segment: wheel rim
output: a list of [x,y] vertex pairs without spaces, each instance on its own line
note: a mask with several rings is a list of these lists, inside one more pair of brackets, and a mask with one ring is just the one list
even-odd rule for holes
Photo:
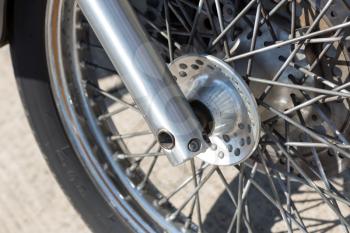
[[[307,233],[311,227],[305,229],[303,218],[299,217],[291,193],[285,195],[285,203],[281,203],[278,192],[287,192],[297,182],[310,187],[337,217],[333,224],[345,227],[348,223],[340,212],[345,212],[338,205],[344,204],[348,207],[350,202],[348,197],[333,190],[334,183],[325,178],[330,172],[317,167],[317,163],[323,165],[330,161],[336,160],[336,170],[345,171],[347,159],[340,159],[347,156],[347,147],[341,144],[348,139],[347,135],[342,135],[346,130],[347,126],[342,119],[334,126],[339,132],[337,140],[328,145],[326,140],[319,143],[308,143],[308,140],[316,139],[323,133],[327,136],[328,131],[318,131],[313,127],[311,131],[303,125],[311,123],[308,119],[315,119],[315,113],[298,111],[291,117],[286,117],[279,112],[281,105],[259,104],[289,124],[272,122],[270,114],[262,120],[264,133],[260,145],[252,159],[236,167],[238,184],[236,189],[228,191],[229,176],[234,175],[225,168],[207,165],[199,161],[190,161],[186,170],[190,179],[187,184],[192,183],[201,189],[201,199],[210,192],[207,187],[221,182],[222,187],[238,206],[235,210],[238,225],[229,219],[229,224],[224,224],[213,220],[205,222],[204,227],[199,224],[203,219],[201,211],[212,217],[215,213],[209,213],[200,201],[198,193],[191,194],[195,188],[189,188],[183,198],[187,201],[186,205],[175,196],[180,194],[175,188],[170,193],[165,183],[172,183],[170,179],[156,180],[151,173],[161,165],[165,167],[165,162],[159,162],[162,158],[162,154],[150,139],[147,145],[140,145],[140,138],[150,135],[147,128],[131,133],[120,134],[123,128],[110,118],[134,107],[119,100],[130,101],[130,97],[121,95],[123,88],[113,93],[113,88],[120,87],[121,83],[105,81],[103,77],[115,73],[112,67],[106,67],[87,61],[81,62],[82,51],[87,50],[100,49],[98,44],[85,43],[80,39],[92,36],[84,31],[86,24],[78,10],[68,1],[51,0],[48,7],[47,48],[52,86],[58,108],[72,144],[104,197],[111,203],[114,209],[122,214],[137,232],[150,232],[165,229],[170,232],[176,232],[180,230],[212,232],[211,224],[223,231],[249,230],[258,231],[259,226],[254,226],[254,222],[247,224],[247,214],[241,214],[252,200],[243,200],[251,187],[277,209],[284,227],[278,229],[298,229]],[[180,54],[188,54],[205,42],[208,35],[204,35],[202,31],[207,31],[208,22],[198,23],[198,32],[193,34],[191,29],[182,43],[170,43],[170,48],[174,47],[173,53],[163,54],[166,59],[172,60]],[[177,17],[173,12],[181,11],[181,6],[210,9],[207,5],[209,1],[199,1],[199,6],[180,0],[170,1],[170,7],[163,10],[165,15]],[[224,29],[232,19],[226,14],[236,9],[234,4],[223,4],[218,1],[212,1],[213,6],[220,5],[216,10],[223,11],[221,20],[217,16],[217,30]],[[151,12],[157,9],[156,1],[149,1],[147,6],[153,6],[140,16],[146,23],[145,27],[148,31],[152,30],[151,36],[159,33],[155,24],[159,19],[154,19]],[[300,94],[289,93],[290,99],[287,104],[288,108],[281,110],[286,112],[295,105],[300,105]],[[213,52],[219,57],[228,52],[226,46],[236,48],[233,42],[220,42],[220,48]],[[253,17],[242,20],[255,21],[256,16],[264,12],[261,4],[252,5]],[[323,154],[328,154],[330,150],[324,148],[336,145],[341,155],[333,154],[323,161]],[[330,4],[323,21],[329,23],[328,15],[335,15],[336,6]],[[263,187],[255,179],[256,174],[264,174],[268,187]],[[323,109],[318,109],[316,117],[329,120],[328,124],[336,121],[328,118]],[[303,131],[304,141],[298,142],[290,131]],[[145,158],[144,153],[130,151],[130,147],[145,148],[149,158]],[[254,69],[246,67],[241,77],[249,79]],[[115,109],[105,99],[101,100],[101,95],[119,104],[121,108]],[[253,24],[250,42],[258,37],[259,32]],[[345,19],[340,11],[333,21],[339,21],[333,25],[339,25]],[[103,70],[109,74],[99,74],[102,78],[95,73],[85,71],[92,68]],[[159,41],[159,34],[156,47],[166,48],[167,43]],[[173,40],[180,38],[182,32],[174,31]],[[234,60],[237,65],[240,55],[224,58]],[[217,174],[217,181],[210,183],[213,174]],[[194,22],[201,22],[201,17],[194,16]],[[280,1],[272,6],[284,5],[286,1]],[[290,4],[290,9],[298,5],[293,0]],[[311,84],[315,88],[312,93],[320,91],[317,85]],[[325,0],[321,5],[320,12],[327,5]],[[184,44],[185,51],[175,48]],[[261,79],[250,79],[250,82],[261,82]],[[67,13],[67,9],[75,9],[73,14]],[[73,54],[66,53],[65,48],[70,48]],[[69,44],[66,39],[81,43]],[[167,173],[163,171],[157,174],[166,177]],[[126,142],[137,136],[136,142]],[[192,43],[197,45],[190,48],[185,46]],[[143,6],[134,6],[138,12]],[[271,129],[271,122],[278,126]],[[345,75],[342,66],[340,76]],[[328,111],[335,112],[340,111],[336,108]],[[310,166],[310,162],[316,162],[316,166]],[[128,121],[129,112],[123,119]],[[259,43],[250,46],[259,48]],[[296,154],[302,154],[301,158],[296,158]],[[285,133],[287,140],[281,140]],[[79,22],[68,27],[71,22]],[[206,204],[211,203],[206,196]],[[334,167],[330,166],[329,170],[334,171]],[[163,182],[163,187],[156,186]],[[252,62],[246,58],[245,63]],[[213,20],[208,18],[210,25]],[[341,52],[342,57],[348,57]],[[188,218],[188,212],[193,219]],[[112,91],[105,91],[112,87]],[[328,136],[327,140],[334,139]],[[332,203],[337,199],[337,204]],[[316,97],[310,94],[310,98]]]

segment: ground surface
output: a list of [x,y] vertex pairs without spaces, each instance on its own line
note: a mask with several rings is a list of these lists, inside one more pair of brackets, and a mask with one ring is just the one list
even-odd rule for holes
[[45,162],[31,132],[24,113],[16,87],[9,55],[9,50],[6,46],[5,48],[0,49],[0,159],[0,233],[86,233],[90,232],[72,207],[54,179]]

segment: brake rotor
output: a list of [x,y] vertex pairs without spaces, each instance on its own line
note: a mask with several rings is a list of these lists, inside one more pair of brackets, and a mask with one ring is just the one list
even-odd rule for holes
[[245,82],[232,68],[224,62],[212,56],[187,55],[178,58],[170,64],[170,70],[175,77],[180,88],[192,106],[203,127],[203,133],[207,135],[210,146],[205,152],[197,156],[207,163],[218,165],[227,165],[238,164],[250,157],[258,145],[260,134],[260,119],[256,102],[254,96]]

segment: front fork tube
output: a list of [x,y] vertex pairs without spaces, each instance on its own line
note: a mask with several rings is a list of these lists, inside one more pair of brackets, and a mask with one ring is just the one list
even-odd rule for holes
[[167,154],[170,161],[173,165],[178,165],[192,158],[202,152],[206,150],[208,146],[203,137],[200,123],[194,114],[188,102],[172,76],[167,66],[150,42],[128,0],[78,0],[78,4],[83,12],[113,64],[147,122],[153,133]]

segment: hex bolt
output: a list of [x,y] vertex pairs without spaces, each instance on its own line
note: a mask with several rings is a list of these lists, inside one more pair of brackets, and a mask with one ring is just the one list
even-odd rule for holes
[[201,147],[201,143],[199,139],[195,138],[191,140],[190,141],[188,145],[188,149],[192,152],[196,152],[199,151]]

